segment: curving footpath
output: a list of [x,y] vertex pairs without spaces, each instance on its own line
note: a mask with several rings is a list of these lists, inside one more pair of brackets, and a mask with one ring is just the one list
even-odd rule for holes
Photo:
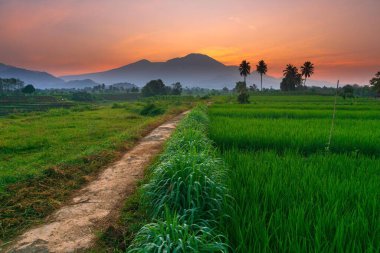
[[145,169],[152,160],[160,151],[164,143],[170,136],[178,123],[187,112],[185,112],[158,127],[140,141],[134,148],[129,151],[118,161],[107,168],[93,181],[79,191],[67,205],[62,207],[47,218],[46,223],[35,228],[29,230],[17,238],[6,251],[14,253],[39,252],[73,252],[88,248],[92,245],[96,238],[96,232],[102,229],[115,220],[122,205],[124,200],[136,190],[137,181],[143,177]]

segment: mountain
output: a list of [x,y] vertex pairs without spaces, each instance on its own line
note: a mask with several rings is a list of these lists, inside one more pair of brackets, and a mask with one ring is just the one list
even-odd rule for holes
[[[61,78],[67,81],[78,79],[91,79],[99,83],[103,83],[109,85],[114,83],[123,82],[133,83],[141,87],[151,80],[156,79],[162,79],[168,85],[179,81],[184,86],[192,87],[219,88],[228,87],[233,88],[236,82],[243,79],[239,74],[237,66],[227,66],[206,55],[198,54],[190,54],[184,57],[176,58],[163,62],[153,62],[146,60],[142,60],[122,67],[101,72],[91,73],[79,75],[63,76]],[[267,75],[263,77],[263,87],[270,88],[279,89],[281,80]],[[255,84],[260,87],[260,76],[255,70],[247,79],[247,85]],[[308,80],[308,85],[313,86],[330,86],[330,83]]]
[[38,88],[51,88],[64,87],[65,82],[61,79],[54,76],[46,72],[34,71],[7,65],[0,63],[0,78],[16,78],[21,80],[25,82],[25,84],[32,84]]

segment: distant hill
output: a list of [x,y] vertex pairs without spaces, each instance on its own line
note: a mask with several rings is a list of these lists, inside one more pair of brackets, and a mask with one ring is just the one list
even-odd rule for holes
[[75,88],[80,89],[93,87],[99,85],[99,83],[97,83],[90,79],[84,79],[82,80],[77,80],[67,81],[64,86],[66,87],[64,88]]
[[[142,60],[122,67],[101,72],[66,76],[59,78],[45,72],[29,70],[0,63],[0,78],[17,78],[23,81],[27,84],[32,84],[36,87],[41,89],[48,88],[79,88],[92,87],[101,84],[111,85],[117,83],[130,83],[141,87],[151,80],[156,79],[162,79],[168,85],[179,81],[184,86],[193,87],[214,88],[219,89],[224,87],[233,88],[236,82],[243,80],[239,74],[237,66],[227,66],[206,55],[198,54],[190,54],[184,57],[171,59],[165,62],[151,62],[147,60]],[[281,79],[265,75],[263,78],[263,87],[270,88],[279,89],[280,85]],[[260,76],[255,70],[247,79],[247,85],[255,84],[260,87]],[[307,86],[334,86],[333,84],[326,82],[307,80]]]
[[[236,82],[243,79],[239,74],[237,66],[227,66],[206,55],[198,54],[190,54],[184,57],[176,58],[163,62],[151,62],[147,60],[142,60],[122,67],[101,72],[92,73],[77,75],[66,76],[60,77],[66,81],[78,79],[91,79],[99,83],[104,83],[108,85],[120,82],[126,82],[133,83],[139,86],[143,86],[149,81],[155,79],[162,79],[168,85],[179,81],[184,86],[192,87],[219,88],[226,86],[230,88],[234,87]],[[281,80],[270,76],[263,76],[263,87],[270,88],[279,89]],[[247,79],[247,84],[251,86],[254,82],[259,88],[260,84],[260,76],[255,70]],[[327,82],[323,82],[308,80],[308,86],[332,86]]]
[[0,63],[0,78],[17,78],[25,82],[25,84],[32,84],[36,87],[41,88],[51,88],[64,87],[65,82],[61,79],[54,76],[46,72],[34,71],[7,65]]

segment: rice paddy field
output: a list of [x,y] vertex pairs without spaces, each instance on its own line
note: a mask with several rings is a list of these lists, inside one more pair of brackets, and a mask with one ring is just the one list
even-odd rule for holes
[[280,96],[251,96],[251,103],[247,105],[237,104],[224,97],[215,102],[208,111],[210,119],[208,134],[218,149],[227,167],[226,184],[233,202],[224,208],[224,214],[229,217],[222,227],[232,250],[238,252],[380,252],[380,102],[372,99],[362,99],[344,100],[338,97],[335,123],[330,146],[327,147],[331,125],[334,101],[334,97],[312,96]]

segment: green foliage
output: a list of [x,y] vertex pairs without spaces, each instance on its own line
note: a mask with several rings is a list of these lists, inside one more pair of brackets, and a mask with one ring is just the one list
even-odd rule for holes
[[302,77],[300,73],[298,71],[297,67],[293,66],[292,64],[288,64],[283,72],[284,77],[281,82],[280,85],[280,89],[283,91],[290,91],[295,90],[301,87],[302,87]]
[[157,79],[159,80],[153,80],[147,83],[141,90],[142,95],[145,97],[155,96],[160,95],[165,95],[169,94],[168,91],[168,87],[166,86],[165,85],[161,79]]
[[247,90],[244,91],[243,90],[240,94],[239,92],[237,99],[240,104],[248,104],[249,102],[249,94]]
[[3,94],[13,93],[16,92],[21,91],[24,86],[24,82],[18,79],[14,78],[0,78],[0,95]]
[[175,215],[169,215],[164,220],[160,220],[155,223],[148,224],[143,227],[136,236],[130,248],[129,253],[138,252],[138,253],[153,252],[159,253],[172,252],[202,252],[206,253],[211,252],[228,252],[228,246],[223,242],[225,239],[206,226],[202,226],[195,224],[188,224],[182,217]]
[[375,76],[375,77],[370,80],[370,84],[373,89],[379,94],[380,94],[380,70]]
[[27,85],[26,86],[22,88],[22,92],[26,94],[31,94],[35,92],[35,89],[33,85],[29,84]]
[[210,137],[219,147],[228,166],[226,181],[230,193],[234,200],[233,208],[225,208],[224,213],[231,218],[222,223],[231,245],[236,252],[380,252],[380,220],[380,206],[378,189],[380,188],[380,144],[372,140],[380,139],[380,131],[377,127],[380,123],[380,105],[376,100],[358,99],[353,103],[348,103],[342,99],[338,99],[335,125],[330,152],[323,151],[328,139],[334,98],[317,96],[259,96],[255,99],[256,105],[215,104],[209,109],[210,121]]
[[165,111],[164,109],[159,107],[152,103],[148,103],[143,107],[139,113],[140,115],[147,116],[154,116],[161,115],[165,113]]
[[342,89],[342,96],[344,99],[347,98],[353,98],[354,96],[354,90],[353,86],[349,85],[345,85]]
[[221,218],[221,211],[226,204],[225,198],[227,191],[223,181],[225,177],[223,164],[217,157],[212,143],[207,137],[207,130],[208,118],[205,113],[205,107],[197,107],[180,123],[165,149],[158,162],[153,168],[149,182],[143,186],[141,202],[149,217],[156,221],[143,227],[137,234],[130,247],[128,252],[228,252],[228,248],[224,242],[225,238],[218,232],[218,222]]
[[79,91],[81,92],[75,92],[71,94],[71,100],[79,102],[90,102],[94,100],[94,98],[90,93],[86,92]]
[[245,82],[237,82],[235,87],[235,91],[238,92],[238,96],[237,98],[238,102],[242,104],[246,104],[249,103],[249,94],[247,89],[246,84]]
[[174,95],[181,95],[182,91],[182,85],[178,82],[173,84],[172,85],[171,94]]

